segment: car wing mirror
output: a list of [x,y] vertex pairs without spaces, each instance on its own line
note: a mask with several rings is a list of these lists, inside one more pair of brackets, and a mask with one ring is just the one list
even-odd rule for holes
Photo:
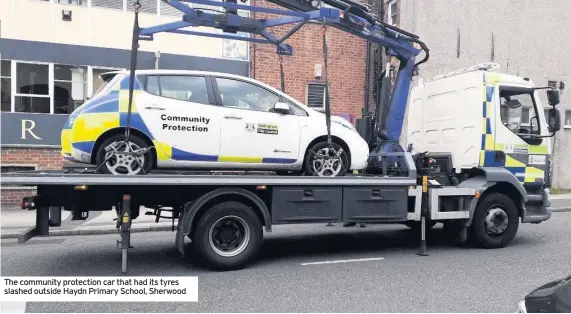
[[281,102],[277,102],[272,109],[273,112],[285,114],[290,113],[291,110],[289,105],[287,103]]

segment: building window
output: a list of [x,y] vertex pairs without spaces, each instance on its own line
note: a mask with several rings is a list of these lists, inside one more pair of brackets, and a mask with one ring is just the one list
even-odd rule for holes
[[398,18],[397,1],[395,0],[393,0],[388,3],[388,24],[395,26],[399,25],[398,24]]
[[[175,8],[167,3],[161,1],[160,4],[160,15],[163,16],[163,15],[170,16],[182,16],[183,14],[181,11]],[[183,4],[190,6],[190,4],[184,3]]]
[[567,127],[571,128],[571,110],[567,110],[566,109],[565,114],[564,126]]
[[308,83],[307,87],[306,100],[306,105],[311,108],[316,109],[325,109],[325,83],[317,82],[311,82],[313,83]]
[[86,101],[87,81],[87,67],[64,65],[54,65],[54,114],[69,114],[71,113]]
[[50,113],[51,109],[50,92],[50,86],[49,64],[41,64],[17,62],[16,65],[16,75],[14,84],[16,85],[16,91],[14,99],[15,104],[15,112],[42,113]]
[[120,70],[124,70],[125,69],[113,68],[92,68],[92,82],[91,97],[95,96],[100,90],[105,83],[99,76],[102,74],[106,73]]
[[86,6],[87,4],[87,0],[54,0],[54,3],[59,4],[66,4],[71,5]]
[[157,14],[157,0],[140,0],[140,3],[141,7],[140,12],[148,13],[153,14]]
[[125,9],[124,6],[124,1],[120,0],[91,0],[91,5],[92,7],[105,8],[114,9],[123,11]]
[[11,60],[0,60],[0,93],[1,107],[1,111],[11,111],[12,88],[11,71]]

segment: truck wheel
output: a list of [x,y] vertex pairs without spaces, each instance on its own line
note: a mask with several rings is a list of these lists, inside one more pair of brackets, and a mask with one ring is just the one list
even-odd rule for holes
[[[329,147],[328,143],[325,141],[323,142],[318,142],[307,150],[303,167],[304,173],[308,176],[320,176],[327,177],[344,176],[350,167],[349,163],[348,152],[343,149],[342,146],[337,143],[333,142],[332,145],[335,151],[340,152],[339,159]],[[330,159],[320,158],[320,156],[328,156],[333,157]]]
[[[133,156],[120,154],[121,151],[126,151],[127,148],[123,141],[125,137],[123,134],[116,134],[104,140],[99,147],[96,153],[96,164],[101,165],[112,152],[105,149],[111,149],[117,146],[119,154],[116,154],[106,161],[100,169],[100,171],[106,174],[123,175],[133,175],[142,174],[141,168]],[[154,156],[152,151],[149,151],[145,154],[137,158],[142,166],[147,174],[152,168]],[[136,135],[130,134],[129,139],[130,151],[131,151],[147,147],[147,143],[142,139]]]
[[516,206],[512,200],[505,195],[498,193],[490,193],[480,200],[474,213],[472,223],[469,229],[469,235],[470,241],[479,246],[486,248],[499,248],[504,247],[512,241],[517,232],[519,224],[519,216]]
[[263,235],[262,224],[257,214],[249,207],[243,203],[232,201],[221,203],[210,208],[201,216],[196,228],[193,239],[198,255],[203,261],[206,267],[221,270],[233,270],[242,268],[251,262],[257,254],[261,245]]

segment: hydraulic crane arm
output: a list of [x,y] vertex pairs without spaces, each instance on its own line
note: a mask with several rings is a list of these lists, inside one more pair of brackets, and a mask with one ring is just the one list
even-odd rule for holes
[[[385,142],[374,151],[388,151],[400,137],[412,77],[416,66],[428,59],[428,49],[416,36],[379,22],[363,7],[347,0],[326,0],[336,2],[338,7],[324,7],[306,12],[295,10],[286,10],[239,4],[234,0],[225,0],[221,2],[209,0],[161,0],[183,13],[182,20],[150,27],[140,28],[138,22],[138,12],[141,6],[139,0],[135,0],[135,18],[131,62],[131,74],[127,123],[124,142],[128,142],[135,71],[139,40],[153,40],[154,34],[165,32],[199,36],[231,39],[252,42],[276,44],[278,54],[293,54],[293,48],[284,42],[306,23],[311,21],[334,27],[387,48],[387,54],[398,58],[401,62],[388,113],[386,126],[382,138]],[[244,17],[237,14],[239,10],[273,14],[281,17],[262,19]],[[294,26],[279,39],[270,32],[270,27],[294,24]],[[224,8],[224,12],[215,10],[190,7],[190,3]],[[194,27],[208,27],[224,31],[222,33],[204,32],[189,29]],[[426,56],[421,62],[414,64],[415,57],[424,49]],[[247,37],[237,33],[258,34],[261,38]],[[346,3],[346,9],[339,9],[340,4]],[[276,3],[289,0],[270,0]],[[329,113],[326,120],[330,120]]]

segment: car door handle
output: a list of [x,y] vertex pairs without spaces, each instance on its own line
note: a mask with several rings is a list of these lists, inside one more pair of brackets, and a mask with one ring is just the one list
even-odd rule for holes
[[149,107],[145,107],[144,109],[149,110],[165,110],[165,108],[161,107],[151,106],[147,106]]
[[232,119],[239,120],[243,119],[241,117],[233,116],[224,116],[224,119]]

